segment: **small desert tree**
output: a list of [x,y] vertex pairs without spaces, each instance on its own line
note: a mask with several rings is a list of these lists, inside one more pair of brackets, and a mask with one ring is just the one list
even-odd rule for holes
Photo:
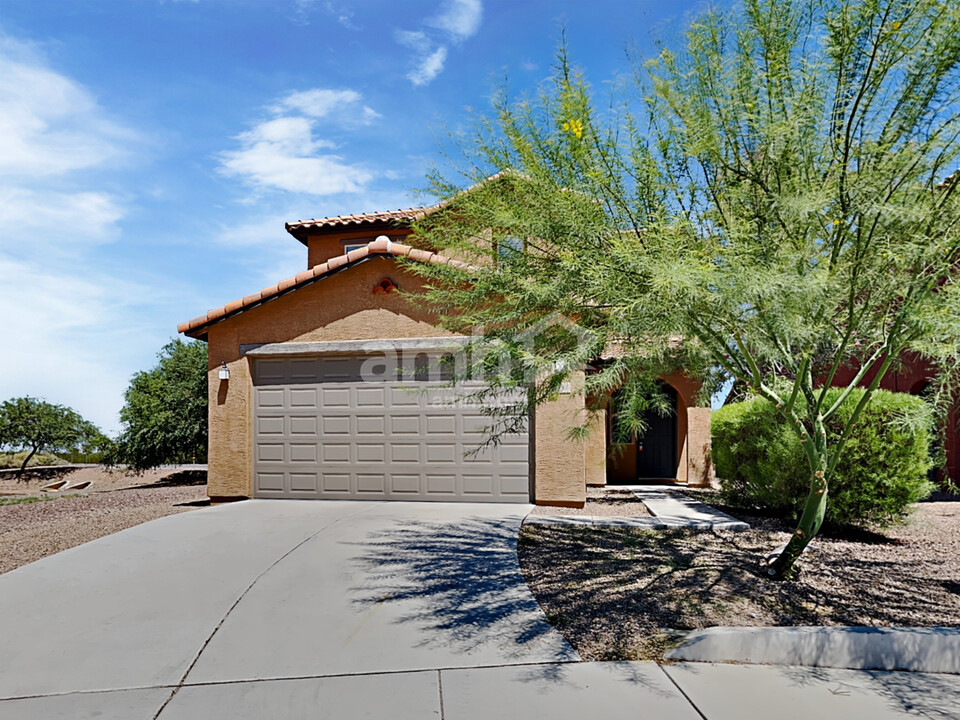
[[0,447],[28,451],[17,472],[19,478],[30,461],[38,452],[71,450],[80,446],[100,446],[107,440],[92,423],[85,420],[74,410],[60,405],[55,405],[30,397],[22,397],[4,401],[0,406]]
[[120,413],[123,428],[111,461],[123,463],[136,470],[144,470],[168,463],[205,461],[207,449],[207,351],[205,343],[174,339],[161,349],[156,367],[135,374],[125,394],[125,404]]
[[[701,375],[716,367],[777,407],[803,444],[811,485],[795,534],[768,564],[770,576],[785,577],[822,524],[833,470],[856,423],[885,374],[909,351],[941,367],[941,397],[948,397],[960,344],[960,302],[955,273],[960,257],[960,207],[952,176],[960,146],[960,5],[940,0],[747,0],[738,10],[708,12],[692,20],[680,45],[635,68],[640,97],[621,97],[601,110],[562,52],[551,86],[533,100],[514,102],[498,96],[495,119],[482,122],[475,136],[460,143],[468,164],[460,170],[474,189],[465,193],[463,180],[434,176],[434,191],[450,199],[448,210],[428,217],[418,228],[424,239],[468,261],[469,269],[454,264],[420,268],[432,280],[427,294],[453,330],[482,326],[499,348],[510,348],[510,336],[557,312],[592,330],[589,344],[546,338],[532,353],[515,346],[512,354],[539,370],[534,402],[545,400],[575,363],[610,356],[586,381],[586,392],[608,392],[621,383],[641,391],[665,365],[680,363]],[[833,434],[826,429],[848,395],[827,403],[827,390],[845,365],[857,369],[849,387],[867,386],[855,409]]]

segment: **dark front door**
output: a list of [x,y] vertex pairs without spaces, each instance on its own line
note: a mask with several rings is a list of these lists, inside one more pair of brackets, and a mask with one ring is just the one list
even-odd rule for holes
[[[673,411],[666,418],[650,410],[643,416],[648,428],[643,435],[632,438],[624,444],[611,444],[612,451],[608,463],[608,483],[632,484],[645,479],[676,479],[677,461],[677,394],[675,389],[665,383],[661,389],[668,394]],[[616,439],[612,427],[616,420],[616,396],[613,397],[610,410],[610,429],[608,438],[611,443],[615,443]]]

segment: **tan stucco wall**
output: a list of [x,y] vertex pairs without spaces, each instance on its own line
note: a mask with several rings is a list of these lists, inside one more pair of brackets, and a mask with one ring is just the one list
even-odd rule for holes
[[606,422],[605,411],[594,414],[589,420],[589,432],[585,440],[585,485],[605,486],[607,480],[606,473],[607,453]]
[[[209,356],[209,451],[208,494],[212,497],[250,497],[252,493],[252,449],[251,428],[252,384],[248,359],[239,355],[240,344],[376,339],[387,338],[435,337],[450,334],[432,324],[433,316],[414,306],[398,293],[373,295],[371,290],[385,276],[390,277],[405,291],[415,292],[421,288],[420,280],[406,271],[395,261],[385,258],[375,258],[212,326],[208,330]],[[221,362],[227,362],[231,380],[222,383],[217,375]]]
[[535,502],[539,505],[560,505],[582,507],[586,497],[585,474],[586,442],[569,438],[570,429],[583,423],[585,419],[584,401],[582,393],[583,372],[571,374],[571,393],[558,395],[555,399],[541,405],[535,410],[534,435],[535,459]]
[[687,412],[688,422],[688,439],[689,453],[687,482],[693,486],[708,486],[714,483],[714,475],[711,457],[711,409],[707,407],[690,407]]

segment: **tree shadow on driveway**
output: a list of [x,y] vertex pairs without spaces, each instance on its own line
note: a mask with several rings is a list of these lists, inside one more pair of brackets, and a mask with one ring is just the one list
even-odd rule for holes
[[518,520],[471,517],[456,523],[438,523],[416,520],[406,521],[391,529],[373,534],[357,545],[362,549],[354,561],[360,570],[362,581],[353,587],[354,601],[367,606],[388,602],[401,604],[402,609],[398,622],[414,622],[425,631],[424,644],[435,641],[447,645],[453,643],[463,650],[494,645],[513,661],[529,653],[531,662],[578,659],[572,649],[551,626],[529,590],[520,570],[517,558]]

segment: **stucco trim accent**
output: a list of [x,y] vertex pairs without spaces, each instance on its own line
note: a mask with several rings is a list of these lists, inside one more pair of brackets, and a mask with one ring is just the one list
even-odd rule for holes
[[295,355],[335,354],[361,354],[410,350],[442,350],[457,351],[470,342],[471,338],[463,336],[442,337],[384,339],[372,340],[300,342],[256,344],[240,344],[239,349],[240,354],[255,357],[265,357]]

